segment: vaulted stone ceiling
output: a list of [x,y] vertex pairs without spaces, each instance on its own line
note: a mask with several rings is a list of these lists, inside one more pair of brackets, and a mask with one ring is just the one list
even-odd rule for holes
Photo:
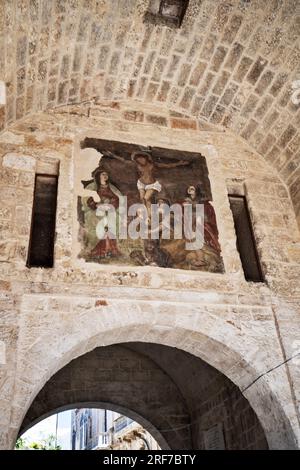
[[300,212],[300,82],[300,16],[300,0],[190,0],[186,15],[181,28],[177,29],[145,21],[145,15],[155,0],[1,0],[0,5],[0,51],[0,79],[7,84],[7,105],[0,107],[0,129],[29,113],[70,103],[76,103],[99,97],[112,100],[129,99],[156,103],[168,108],[232,130],[246,140],[276,168],[289,187],[297,212]]

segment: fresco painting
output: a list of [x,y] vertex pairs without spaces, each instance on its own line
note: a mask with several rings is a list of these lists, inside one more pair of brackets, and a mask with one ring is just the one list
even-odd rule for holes
[[[82,148],[95,148],[99,154],[99,162],[96,168],[91,168],[90,178],[80,181],[84,190],[77,199],[78,205],[79,238],[81,250],[78,256],[88,262],[107,264],[138,266],[153,266],[215,272],[224,272],[215,213],[213,206],[210,185],[205,157],[197,153],[154,147],[144,147],[127,143],[87,138],[81,144]],[[182,238],[174,237],[174,215],[171,210],[168,218],[161,217],[156,225],[151,224],[153,216],[151,207],[155,206],[161,214],[175,204],[183,209],[189,205],[192,215],[192,229],[197,222],[196,211],[197,204],[203,206],[203,246],[199,249],[186,249],[186,242],[191,241],[193,234],[184,229]],[[138,229],[140,225],[147,228],[147,237],[121,237],[120,231],[124,234],[131,223]],[[131,214],[126,210],[135,204],[143,205]],[[168,239],[162,235],[167,228],[169,235]]]

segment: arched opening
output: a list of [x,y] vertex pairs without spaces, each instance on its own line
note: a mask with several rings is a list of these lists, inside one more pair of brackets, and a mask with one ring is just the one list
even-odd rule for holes
[[106,403],[81,403],[60,408],[50,414],[42,416],[28,427],[19,437],[16,443],[15,450],[77,450],[159,450],[161,444],[164,448],[168,447],[161,434],[142,418],[130,410],[122,410]]
[[237,387],[225,376],[202,360],[181,350],[152,343],[135,343],[131,342],[99,347],[75,359],[52,376],[35,398],[25,417],[20,430],[21,433],[44,417],[58,410],[74,408],[74,404],[79,407],[91,407],[95,405],[115,410],[126,415],[142,424],[158,442],[162,449],[208,449],[212,448],[227,449],[267,449],[268,445],[263,429],[253,409]]

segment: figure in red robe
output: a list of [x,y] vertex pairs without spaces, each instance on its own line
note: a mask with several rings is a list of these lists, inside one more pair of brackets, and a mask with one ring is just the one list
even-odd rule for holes
[[[205,244],[206,244],[220,254],[221,250],[220,245],[218,239],[218,231],[215,213],[214,209],[210,202],[202,195],[200,189],[193,185],[190,185],[187,189],[187,195],[182,204],[191,204],[196,211],[196,204],[204,204],[204,240]],[[195,227],[192,228],[195,229]]]
[[101,201],[96,203],[93,197],[88,198],[87,204],[90,209],[96,211],[96,215],[99,217],[99,221],[96,227],[96,231],[99,241],[91,252],[91,257],[96,258],[114,257],[121,255],[120,251],[118,250],[116,238],[116,234],[109,230],[114,224],[109,222],[116,222],[117,218],[117,211],[119,207],[119,201],[118,190],[113,185],[109,183],[109,177],[107,171],[99,171],[93,175],[97,185],[97,193]]

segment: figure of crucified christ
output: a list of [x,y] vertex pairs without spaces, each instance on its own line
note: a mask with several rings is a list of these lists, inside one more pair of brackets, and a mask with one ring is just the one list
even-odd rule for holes
[[151,200],[155,192],[159,193],[162,189],[160,182],[155,178],[154,174],[156,168],[167,168],[169,169],[181,166],[186,166],[191,163],[188,161],[181,160],[177,162],[170,163],[154,162],[151,155],[149,153],[142,151],[137,151],[131,154],[131,161],[107,151],[104,151],[102,155],[111,157],[128,164],[132,164],[134,162],[138,171],[137,189],[139,190],[140,199],[146,206],[149,218],[151,215]]

